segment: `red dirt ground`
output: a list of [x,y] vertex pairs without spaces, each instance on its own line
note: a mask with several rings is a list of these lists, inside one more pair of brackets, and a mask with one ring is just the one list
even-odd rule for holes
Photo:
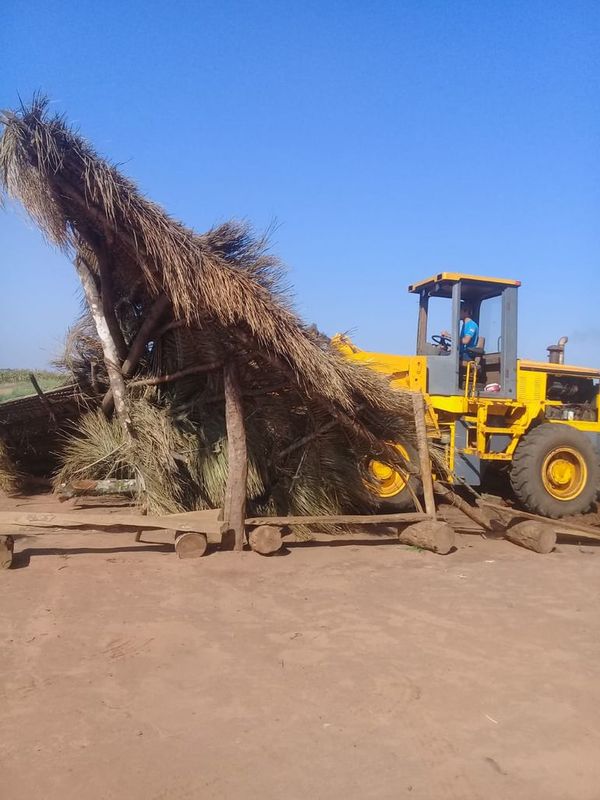
[[[597,800],[600,796],[600,657],[599,590],[600,550],[589,544],[560,544],[556,552],[543,557],[504,542],[463,534],[456,552],[443,557],[393,544],[290,545],[287,555],[267,558],[251,553],[215,553],[199,560],[179,561],[168,546],[134,543],[132,534],[52,532],[17,540],[15,567],[0,574],[1,685],[0,746],[2,800],[122,800],[336,800],[396,800],[404,797],[437,800]],[[2,508],[51,509],[52,499],[2,500]]]

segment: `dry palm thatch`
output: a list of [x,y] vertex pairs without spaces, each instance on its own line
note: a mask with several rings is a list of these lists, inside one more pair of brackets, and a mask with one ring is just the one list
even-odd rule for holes
[[[21,201],[48,238],[73,257],[95,314],[100,306],[113,349],[103,359],[114,396],[104,396],[103,408],[110,412],[112,398],[134,439],[129,446],[148,493],[154,476],[162,488],[155,505],[188,509],[202,503],[217,503],[223,491],[226,455],[221,365],[235,361],[243,394],[254,487],[248,489],[256,504],[299,513],[350,511],[369,503],[360,466],[373,455],[398,467],[402,458],[387,442],[414,440],[411,395],[391,389],[385,377],[345,359],[324,337],[300,322],[281,286],[282,266],[268,251],[265,238],[255,238],[246,225],[232,221],[199,235],[168,216],[162,208],[141,195],[132,182],[105,160],[60,117],[48,116],[46,100],[35,98],[31,106],[0,116],[4,129],[0,144],[0,184],[8,195]],[[65,470],[93,471],[122,469],[121,461],[98,460],[104,446],[98,440],[114,441],[99,415],[85,422],[77,440],[95,444],[81,461],[75,440],[67,448]],[[99,351],[97,340],[83,324],[72,336],[70,369],[83,381]],[[107,374],[96,374],[96,393],[107,389]],[[142,458],[147,446],[156,451],[151,465]],[[155,384],[151,403],[142,396],[149,384]],[[126,402],[121,404],[119,387],[127,384]],[[161,435],[151,438],[158,419]],[[160,462],[162,471],[158,479],[154,467]]]
[[0,494],[4,493],[10,495],[18,492],[21,486],[22,478],[9,454],[6,446],[2,440],[0,440]]

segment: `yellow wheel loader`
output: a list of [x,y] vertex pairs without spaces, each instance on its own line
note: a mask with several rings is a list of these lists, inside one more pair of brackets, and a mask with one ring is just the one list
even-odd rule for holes
[[[437,443],[442,446],[449,474],[455,483],[478,487],[489,472],[507,471],[515,496],[528,511],[554,518],[585,512],[592,506],[600,486],[599,370],[564,364],[566,337],[548,348],[548,361],[540,362],[517,358],[517,308],[519,281],[452,273],[441,273],[408,287],[419,299],[416,355],[406,356],[361,351],[347,337],[337,334],[332,341],[347,357],[388,375],[393,386],[422,392],[427,400],[428,416]],[[401,509],[412,503],[410,477],[374,460],[369,465],[371,481],[383,506]],[[461,303],[468,303],[480,337],[461,354],[458,344]],[[408,461],[416,463],[416,456],[404,442],[395,443]],[[441,334],[445,328],[455,334]]]

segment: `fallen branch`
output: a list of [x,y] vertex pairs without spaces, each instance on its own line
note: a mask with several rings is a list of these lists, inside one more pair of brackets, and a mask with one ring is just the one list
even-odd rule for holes
[[217,370],[223,367],[223,362],[210,362],[206,364],[194,366],[169,374],[151,378],[132,381],[127,384],[128,388],[134,387],[158,385],[171,382],[190,375],[199,374]]
[[485,530],[493,530],[490,522],[485,516],[479,508],[472,506],[457,494],[436,480],[433,486],[435,492],[443,502],[454,506],[479,525]]
[[481,505],[507,515],[512,518],[522,518],[540,521],[553,526],[555,531],[560,534],[571,535],[577,535],[592,539],[600,540],[600,528],[594,527],[588,525],[569,522],[559,519],[552,519],[517,509],[486,501],[482,501]]
[[45,395],[38,382],[34,374],[35,373],[29,373],[29,378],[35,390],[53,422],[56,424],[57,420],[50,403],[48,399]]

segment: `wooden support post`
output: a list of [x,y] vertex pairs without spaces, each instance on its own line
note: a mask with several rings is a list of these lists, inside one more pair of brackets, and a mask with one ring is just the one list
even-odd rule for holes
[[433,489],[433,485],[430,456],[427,435],[425,416],[425,408],[423,395],[418,392],[414,392],[412,397],[420,469],[422,481],[426,512],[432,519],[436,520],[436,510]]
[[236,366],[231,360],[224,369],[225,414],[228,445],[228,475],[224,508],[224,518],[235,537],[234,550],[242,551],[244,542],[246,494],[247,490],[247,447],[241,391]]
[[91,271],[81,258],[75,258],[75,266],[80,278],[85,296],[92,315],[101,344],[114,400],[115,411],[127,435],[131,437],[134,433],[126,402],[125,383],[120,368],[120,360],[116,345],[111,335],[108,323],[105,317],[97,286],[93,275]]
[[447,523],[434,520],[428,520],[410,525],[399,532],[399,540],[402,544],[406,544],[435,552],[441,554],[447,554],[454,547],[455,539],[455,530]]

